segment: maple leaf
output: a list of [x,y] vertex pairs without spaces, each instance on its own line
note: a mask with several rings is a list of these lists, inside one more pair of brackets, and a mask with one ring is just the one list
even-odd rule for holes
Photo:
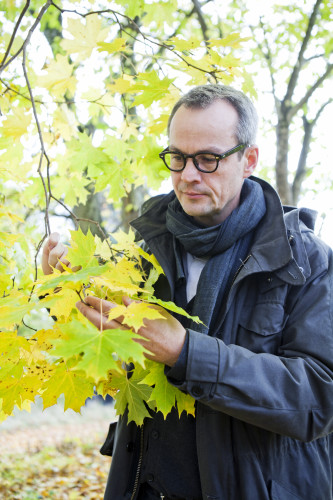
[[60,97],[64,95],[68,90],[72,95],[76,88],[77,79],[72,75],[74,68],[75,67],[68,62],[68,57],[57,54],[55,60],[52,60],[48,66],[46,71],[38,78],[38,85],[43,86],[48,89],[50,93],[56,97]]
[[96,254],[100,256],[103,260],[109,260],[112,256],[110,248],[106,240],[102,241],[99,237],[95,235]]
[[164,301],[155,297],[149,297],[149,302],[157,304],[166,309],[184,316],[192,320],[197,323],[202,323],[202,322],[198,316],[192,316],[188,314],[185,310],[180,307],[175,305],[173,302],[169,301]]
[[66,257],[70,262],[72,266],[80,266],[83,268],[90,266],[96,266],[98,262],[94,255],[96,249],[96,245],[94,237],[89,228],[86,236],[82,231],[80,227],[77,231],[70,231],[71,235],[70,248]]
[[26,133],[29,126],[31,122],[31,116],[22,112],[21,110],[12,107],[12,114],[7,116],[7,117],[3,124],[2,130],[2,134],[6,137],[11,137],[15,139],[19,139],[22,135]]
[[126,307],[119,305],[109,311],[108,316],[110,320],[118,317],[123,315],[123,324],[128,326],[136,331],[138,331],[144,324],[144,319],[154,320],[157,319],[166,319],[157,309],[148,304],[144,302],[133,302]]
[[38,389],[40,382],[36,376],[31,376],[27,375],[20,378],[9,377],[1,378],[0,383],[0,398],[2,398],[2,411],[10,416],[16,404],[21,409],[24,402],[28,400],[33,402],[35,397],[38,393]]
[[45,408],[56,404],[58,397],[63,393],[65,397],[65,404],[64,409],[65,411],[70,408],[78,412],[85,403],[86,399],[92,396],[94,392],[94,383],[93,379],[87,377],[83,371],[79,371],[69,365],[71,363],[60,363],[55,368],[52,374],[48,380],[44,382],[41,388],[42,392],[42,396]]
[[[97,266],[89,267],[80,270],[74,273],[71,271],[64,272],[54,278],[52,274],[44,277],[37,282],[44,282],[39,289],[40,294],[54,290],[58,287],[67,286],[73,286],[73,290],[79,288],[80,283],[82,284],[90,280],[91,277],[100,275],[106,272],[109,268],[109,264],[106,264],[102,266]],[[41,300],[44,304],[49,300],[47,296],[46,298]]]
[[195,399],[189,395],[182,392],[177,388],[168,382],[164,372],[164,365],[153,361],[148,361],[145,366],[149,372],[142,381],[141,383],[149,385],[153,387],[149,401],[153,402],[156,406],[157,411],[161,411],[164,417],[164,419],[171,410],[174,405],[177,408],[179,417],[184,410],[189,414],[195,415]]
[[241,47],[241,43],[246,41],[251,40],[251,37],[243,37],[238,33],[232,33],[222,38],[216,39],[212,39],[208,40],[208,44],[211,46],[218,47],[232,47],[233,49]]
[[82,60],[89,57],[98,43],[104,41],[109,32],[108,28],[102,29],[102,20],[95,14],[85,18],[85,25],[82,19],[75,19],[69,18],[67,31],[72,35],[73,39],[66,39],[62,40],[61,45],[63,49],[71,54],[78,54],[77,60]]
[[0,355],[7,358],[7,359],[11,358],[18,359],[20,356],[21,349],[25,349],[26,351],[30,351],[31,347],[27,339],[23,337],[17,335],[17,332],[1,331],[0,334]]
[[77,172],[66,172],[66,176],[67,178],[65,184],[62,177],[57,178],[53,180],[53,191],[56,197],[60,198],[64,198],[64,202],[69,204],[73,206],[79,203],[86,203],[89,193],[87,189],[91,181],[81,173]]
[[37,331],[34,335],[30,337],[30,343],[33,344],[37,344],[37,345],[41,351],[49,351],[53,344],[53,340],[58,338],[62,336],[62,332],[55,325],[52,329],[44,330],[44,329]]
[[[93,282],[97,285],[106,289],[112,292],[123,293],[121,294],[131,296],[140,293],[141,289],[139,283],[143,280],[142,275],[135,266],[135,262],[132,262],[125,258],[123,258],[115,265],[110,263],[108,271],[101,276],[93,277]],[[134,283],[136,279],[137,283]]]
[[200,47],[202,43],[202,41],[197,37],[192,37],[188,39],[184,39],[179,37],[173,37],[169,39],[167,43],[173,45],[175,49],[176,49],[182,52],[185,51],[189,51]]
[[143,378],[141,383],[149,386],[153,386],[149,401],[153,401],[159,411],[161,411],[164,417],[170,412],[173,406],[175,406],[176,396],[176,388],[169,383],[164,373],[164,365],[160,363],[152,362],[146,365],[149,371],[145,377]]
[[88,176],[91,177],[91,167],[97,165],[109,165],[110,161],[110,158],[101,148],[93,146],[91,137],[84,133],[79,133],[77,139],[73,138],[67,145],[68,150],[68,154],[66,158],[66,167],[72,170],[82,173],[82,169],[88,165]]
[[64,338],[54,340],[54,347],[51,351],[52,355],[60,356],[66,359],[79,354],[84,354],[77,365],[77,369],[83,370],[97,381],[102,378],[106,378],[107,374],[109,370],[119,370],[118,359],[127,362],[131,361],[144,365],[145,360],[143,347],[132,339],[141,337],[131,331],[119,329],[109,330],[99,330],[87,320],[84,317],[80,320],[74,319],[69,323],[59,325],[59,329],[63,332]]
[[128,410],[128,421],[134,421],[138,425],[142,425],[144,418],[151,417],[143,401],[149,401],[152,388],[142,382],[147,373],[148,372],[138,367],[128,376],[115,373],[112,378],[112,385],[119,389],[115,397],[115,409],[117,410],[117,414],[124,414],[127,408]]
[[121,51],[126,48],[126,45],[127,41],[123,38],[115,38],[111,43],[103,42],[98,42],[97,45],[99,52],[106,51],[111,54]]
[[78,296],[76,292],[70,288],[64,288],[57,291],[56,296],[58,300],[52,303],[49,307],[51,316],[55,316],[59,320],[60,318],[65,321],[68,319],[75,305],[78,300]]
[[1,298],[0,305],[1,328],[11,328],[16,324],[20,324],[24,315],[28,313],[32,309],[38,305],[33,302],[29,302],[29,297],[25,295],[19,293],[14,292],[9,297]]
[[140,95],[136,96],[133,102],[132,106],[136,106],[140,104],[144,105],[145,107],[149,107],[153,102],[160,99],[164,97],[168,90],[170,85],[175,80],[166,77],[161,79],[158,73],[155,70],[148,73],[140,73],[138,76],[138,83],[134,84],[130,89],[131,92],[143,91]]

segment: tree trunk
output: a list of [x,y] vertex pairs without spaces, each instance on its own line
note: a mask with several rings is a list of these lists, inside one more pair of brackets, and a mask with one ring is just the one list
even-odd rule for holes
[[276,161],[276,184],[277,190],[279,194],[283,204],[290,205],[292,204],[292,196],[291,189],[290,185],[288,181],[288,161],[289,139],[289,125],[287,121],[284,116],[280,116],[278,122],[276,129],[277,144]]

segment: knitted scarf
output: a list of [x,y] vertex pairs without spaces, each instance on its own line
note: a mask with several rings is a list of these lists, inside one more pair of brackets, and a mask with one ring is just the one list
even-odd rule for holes
[[[194,329],[207,333],[213,329],[219,314],[224,298],[239,267],[246,257],[250,246],[254,229],[263,217],[266,211],[266,206],[263,191],[259,184],[249,179],[245,179],[242,189],[240,203],[225,220],[219,225],[211,227],[202,227],[191,217],[184,212],[177,198],[170,203],[167,210],[166,219],[167,228],[186,251],[197,257],[209,257],[200,277],[196,294],[191,305],[191,314],[199,316],[204,325],[195,325]],[[188,325],[189,329],[194,326]]]

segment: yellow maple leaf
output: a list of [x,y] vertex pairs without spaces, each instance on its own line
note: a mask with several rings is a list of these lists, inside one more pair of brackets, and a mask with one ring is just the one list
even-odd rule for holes
[[38,82],[39,85],[48,89],[53,96],[57,97],[61,97],[68,91],[72,94],[75,92],[77,80],[72,74],[75,67],[68,62],[68,57],[57,54],[56,59],[51,61],[46,70],[44,74],[39,77]]
[[2,130],[2,134],[6,137],[10,137],[16,139],[18,139],[27,132],[28,127],[31,122],[31,115],[24,113],[23,109],[12,108],[12,114],[7,116],[6,120],[3,123]]
[[73,289],[69,288],[63,288],[57,292],[56,296],[58,300],[50,306],[50,315],[54,316],[58,319],[66,320],[70,317],[71,312],[79,298],[77,293]]
[[85,25],[82,18],[76,19],[68,19],[68,30],[74,39],[64,39],[61,43],[62,48],[71,54],[77,54],[77,60],[82,60],[89,57],[99,42],[103,42],[108,34],[109,30],[108,28],[102,29],[102,21],[100,17],[97,15],[92,15],[85,18]]
[[35,344],[38,346],[41,351],[46,351],[50,350],[53,345],[52,341],[62,336],[63,335],[60,329],[55,326],[51,329],[45,330],[43,329],[36,332],[30,339],[30,343]]
[[118,93],[122,94],[127,92],[134,83],[134,79],[133,76],[124,74],[123,76],[117,79],[111,84],[107,85],[107,89],[111,91],[111,93]]
[[147,303],[143,302],[133,302],[127,307],[119,305],[109,311],[108,316],[110,320],[118,317],[123,315],[123,323],[137,332],[144,324],[145,319],[153,320],[158,319],[166,319],[157,308]]
[[12,412],[15,405],[17,405],[20,410],[27,400],[33,402],[35,397],[38,393],[40,385],[40,380],[35,376],[26,375],[26,376],[18,378],[8,377],[0,381],[0,398],[2,398],[2,408],[5,414],[10,415]]
[[67,141],[74,137],[78,137],[77,122],[75,116],[75,114],[71,111],[67,105],[61,104],[55,111],[53,115],[53,126],[55,133],[60,135],[63,139]]
[[49,379],[43,384],[42,389],[44,391],[42,396],[45,408],[56,404],[58,397],[63,393],[65,397],[65,404],[64,408],[65,412],[69,407],[78,413],[84,404],[87,398],[92,396],[94,391],[94,384],[93,380],[85,375],[84,372],[75,370],[66,363],[62,363],[57,366]]
[[103,42],[98,42],[97,45],[98,49],[100,52],[105,51],[111,54],[121,51],[126,48],[126,40],[123,38],[115,38],[111,43]]

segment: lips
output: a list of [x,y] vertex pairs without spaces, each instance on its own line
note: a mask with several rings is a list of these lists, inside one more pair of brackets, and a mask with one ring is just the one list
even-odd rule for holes
[[200,197],[205,195],[203,193],[193,192],[183,192],[183,196],[184,195],[191,198],[195,198]]

